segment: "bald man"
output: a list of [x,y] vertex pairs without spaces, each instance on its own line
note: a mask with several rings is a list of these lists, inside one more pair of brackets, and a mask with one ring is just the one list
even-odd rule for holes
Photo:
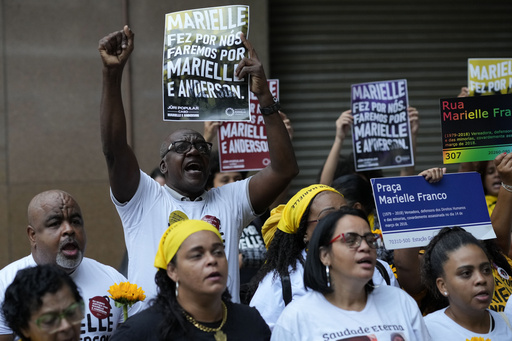
[[[28,222],[27,233],[31,248],[31,254],[8,265],[0,271],[0,294],[2,302],[5,291],[14,278],[18,270],[29,267],[45,264],[55,264],[70,275],[79,288],[85,303],[85,317],[81,324],[81,341],[107,340],[123,319],[122,308],[115,307],[114,303],[108,296],[107,290],[113,284],[127,281],[125,277],[114,269],[84,256],[86,245],[86,236],[82,214],[79,205],[71,195],[61,190],[49,190],[36,195],[31,201],[28,207]],[[6,325],[2,316],[0,322],[0,341],[14,340],[12,332]],[[134,313],[140,309],[139,304],[132,307],[130,314]]]

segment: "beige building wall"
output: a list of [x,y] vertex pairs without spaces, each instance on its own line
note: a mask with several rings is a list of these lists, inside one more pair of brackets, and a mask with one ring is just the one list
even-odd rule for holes
[[257,49],[264,64],[268,65],[268,34],[267,1],[235,1],[219,0],[214,3],[204,0],[168,1],[91,0],[87,1],[67,0],[2,0],[0,4],[0,260],[0,268],[30,252],[26,231],[26,208],[32,197],[43,190],[58,188],[70,192],[82,206],[88,238],[86,256],[116,267],[120,264],[125,248],[121,222],[110,199],[106,166],[101,149],[99,130],[99,111],[101,92],[101,61],[97,50],[98,40],[108,33],[120,29],[128,22],[135,34],[135,49],[124,78],[124,96],[129,114],[130,140],[143,170],[149,173],[159,162],[158,152],[161,141],[168,133],[179,127],[187,126],[202,131],[202,124],[170,123],[162,121],[161,71],[165,13],[188,9],[231,4],[250,4],[250,40]]

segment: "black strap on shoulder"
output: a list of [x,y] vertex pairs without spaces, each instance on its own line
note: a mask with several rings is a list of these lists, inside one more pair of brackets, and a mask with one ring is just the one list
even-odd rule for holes
[[390,278],[388,273],[386,270],[384,265],[378,261],[376,263],[376,267],[382,276],[385,280],[388,286],[389,284],[390,286]]
[[285,275],[285,276],[280,275],[281,282],[282,286],[282,289],[283,299],[285,303],[285,306],[289,304],[291,302],[292,298],[292,292],[291,283],[289,275]]

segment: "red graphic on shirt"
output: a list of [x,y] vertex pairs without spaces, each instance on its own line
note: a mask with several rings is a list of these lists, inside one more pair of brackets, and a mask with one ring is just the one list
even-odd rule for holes
[[111,308],[108,298],[101,296],[95,296],[89,300],[89,309],[92,315],[93,315],[99,319],[103,319],[107,318],[110,314]]
[[220,231],[220,221],[217,217],[209,215],[205,215],[202,219],[204,221],[209,223],[215,227]]

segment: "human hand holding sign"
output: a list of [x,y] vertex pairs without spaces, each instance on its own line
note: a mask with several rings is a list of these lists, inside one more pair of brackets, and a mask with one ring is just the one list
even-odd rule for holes
[[266,76],[263,67],[255,50],[250,42],[245,37],[242,33],[241,38],[244,45],[247,49],[250,57],[244,57],[239,64],[235,72],[236,77],[243,78],[250,74],[250,89],[258,98],[261,107],[267,107],[273,104],[273,98],[269,89]]

